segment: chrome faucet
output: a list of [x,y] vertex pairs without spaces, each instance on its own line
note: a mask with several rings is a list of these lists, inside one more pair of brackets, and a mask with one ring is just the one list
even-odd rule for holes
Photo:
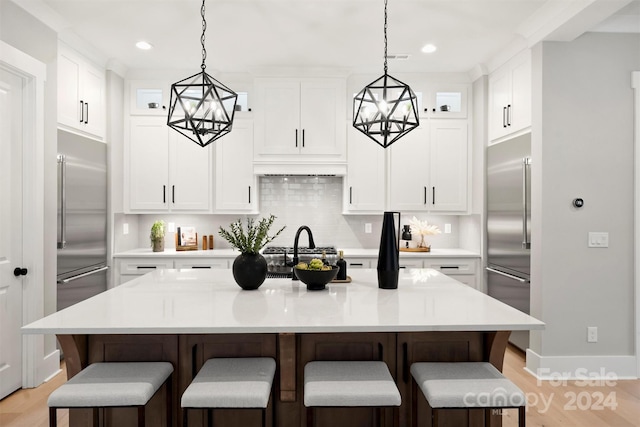
[[292,280],[298,280],[298,279],[295,273],[295,267],[299,262],[298,251],[298,247],[299,237],[302,231],[306,229],[309,239],[309,248],[313,249],[316,247],[313,238],[312,232],[308,226],[300,226],[295,235],[294,244],[293,265],[293,269]]

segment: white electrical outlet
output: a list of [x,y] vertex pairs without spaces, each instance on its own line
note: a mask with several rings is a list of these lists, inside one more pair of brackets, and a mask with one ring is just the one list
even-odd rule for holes
[[444,233],[446,234],[450,234],[451,232],[451,224],[445,223],[444,228]]
[[372,233],[372,224],[370,223],[365,223],[365,233],[369,234]]
[[129,227],[128,223],[123,223],[123,235],[128,235],[129,233]]
[[609,245],[609,232],[588,232],[588,247],[601,248],[607,248]]
[[596,343],[598,340],[598,328],[593,326],[591,327],[587,327],[587,342],[592,343]]
[[166,231],[171,232],[175,232],[175,223],[173,222],[169,222],[168,225],[168,230]]

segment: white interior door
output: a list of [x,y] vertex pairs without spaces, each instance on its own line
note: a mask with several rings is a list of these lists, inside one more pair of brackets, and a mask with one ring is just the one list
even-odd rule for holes
[[0,343],[0,399],[22,386],[22,342],[20,330],[22,323],[23,292],[22,288],[23,276],[15,276],[13,270],[22,268],[22,142],[23,82],[21,77],[0,68],[0,142],[0,201],[0,274]]

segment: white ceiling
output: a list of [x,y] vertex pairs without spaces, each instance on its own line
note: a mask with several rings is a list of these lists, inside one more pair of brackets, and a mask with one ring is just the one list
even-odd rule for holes
[[[640,31],[640,0],[600,0],[389,0],[388,48],[389,54],[408,54],[410,59],[389,61],[389,72],[468,72],[478,66],[484,66],[510,46],[529,45],[543,39],[567,39],[593,28],[603,31]],[[275,67],[336,68],[355,72],[382,73],[383,57],[383,0],[206,0],[206,29],[207,71],[242,72]],[[130,69],[199,69],[201,61],[200,35],[201,31],[200,0],[12,0],[24,8],[47,18],[65,38],[75,38],[94,48],[102,58]],[[133,47],[138,40],[146,40],[155,47],[145,53]],[[426,42],[439,46],[437,52],[429,55],[420,52]]]

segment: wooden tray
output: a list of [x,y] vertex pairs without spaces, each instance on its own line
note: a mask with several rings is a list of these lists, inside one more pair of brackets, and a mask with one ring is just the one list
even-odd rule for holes
[[426,247],[428,248],[401,248],[398,250],[405,252],[430,252],[430,247]]
[[347,275],[347,278],[345,280],[341,280],[335,279],[330,282],[331,283],[350,283],[352,282],[352,278],[351,277]]

